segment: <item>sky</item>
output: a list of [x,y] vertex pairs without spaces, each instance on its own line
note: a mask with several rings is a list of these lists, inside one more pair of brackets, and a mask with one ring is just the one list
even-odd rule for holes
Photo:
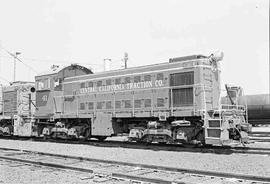
[[20,52],[19,58],[23,63],[16,61],[16,80],[34,80],[34,76],[41,72],[48,71],[52,65],[66,66],[72,63],[77,63],[90,68],[95,72],[102,71],[104,67],[104,59],[111,58],[111,69],[123,68],[123,59],[125,51],[129,54],[128,67],[167,62],[170,58],[196,54],[202,54],[207,56],[218,50],[224,52],[224,58],[221,62],[222,80],[222,85],[227,84],[239,85],[243,88],[245,94],[254,94],[269,93],[269,5],[268,0],[145,0],[32,0],[0,0],[0,83],[5,84],[9,81],[13,81],[13,59],[6,51],[13,53]]

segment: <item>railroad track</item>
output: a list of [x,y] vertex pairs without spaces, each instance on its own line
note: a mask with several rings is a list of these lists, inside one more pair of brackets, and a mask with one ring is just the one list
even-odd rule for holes
[[212,183],[229,182],[232,180],[236,183],[252,183],[257,182],[270,183],[270,177],[266,177],[249,175],[231,173],[227,173],[210,171],[179,168],[158,166],[154,165],[138,164],[116,161],[95,159],[71,156],[38,152],[34,152],[26,150],[0,148],[0,160],[16,162],[23,164],[30,164],[61,169],[77,171],[87,173],[89,173],[89,180],[93,179],[92,175],[102,177],[104,182],[114,180],[116,184],[119,181],[128,181],[131,183],[141,183],[145,182],[150,183],[162,183],[166,184],[179,183]]
[[250,140],[252,140],[258,142],[270,142],[270,132],[254,131],[255,132],[250,132],[249,134]]
[[14,137],[2,136],[1,139],[23,140],[41,142],[51,142],[55,143],[74,144],[90,145],[100,147],[117,147],[137,149],[148,149],[158,151],[168,151],[191,152],[208,153],[225,154],[231,154],[235,153],[244,154],[253,154],[266,155],[270,155],[270,148],[242,147],[232,147],[210,146],[198,146],[200,147],[193,145],[179,145],[167,144],[167,145],[151,143],[152,144],[138,143],[134,142],[116,141],[107,141],[89,140],[85,141],[81,140],[73,140],[53,139],[49,139],[45,140],[41,138],[18,137]]

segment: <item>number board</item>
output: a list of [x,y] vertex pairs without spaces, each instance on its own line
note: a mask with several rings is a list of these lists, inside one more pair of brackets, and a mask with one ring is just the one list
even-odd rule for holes
[[46,105],[49,98],[50,92],[51,91],[44,91],[40,92],[37,92],[36,95],[36,105],[37,107],[44,106]]

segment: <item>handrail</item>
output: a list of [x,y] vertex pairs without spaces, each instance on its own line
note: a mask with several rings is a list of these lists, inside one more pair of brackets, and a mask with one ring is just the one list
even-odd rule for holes
[[224,110],[241,110],[246,111],[246,109],[245,105],[235,105],[221,104],[220,106],[222,107],[219,109]]

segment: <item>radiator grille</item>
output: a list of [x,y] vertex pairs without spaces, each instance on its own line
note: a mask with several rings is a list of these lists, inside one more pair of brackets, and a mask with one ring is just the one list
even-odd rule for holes
[[5,115],[12,115],[16,113],[17,111],[17,92],[15,91],[9,91],[7,92],[3,92],[4,106],[4,111]]
[[173,87],[172,92],[172,98],[173,104],[172,102],[173,107],[178,107],[182,106],[191,105],[193,104],[193,87],[184,87],[184,88],[181,86],[192,85],[194,84],[194,73],[193,71],[191,72],[187,72],[171,74],[170,77],[170,86]]

